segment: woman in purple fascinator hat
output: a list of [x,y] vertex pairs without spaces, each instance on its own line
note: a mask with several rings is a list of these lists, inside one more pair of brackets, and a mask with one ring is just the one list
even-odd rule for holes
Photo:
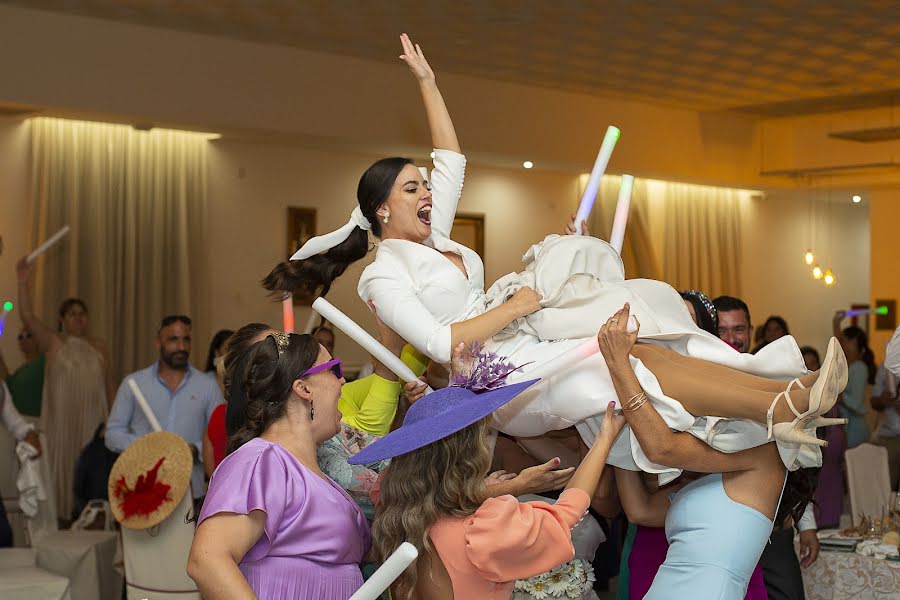
[[507,376],[517,369],[497,357],[474,348],[466,362],[461,343],[454,351],[452,386],[424,396],[411,407],[401,427],[375,442],[350,459],[355,463],[392,458],[380,488],[380,507],[373,525],[373,550],[380,560],[386,559],[404,540],[414,544],[420,555],[395,582],[391,594],[399,600],[415,598],[462,598],[509,599],[517,579],[527,579],[570,561],[575,554],[570,531],[585,515],[605,464],[609,450],[624,425],[623,417],[613,415],[614,403],[607,406],[602,430],[556,503],[534,502],[520,503],[513,495],[490,497],[485,484],[493,455],[488,432],[491,414],[537,381],[504,385]]

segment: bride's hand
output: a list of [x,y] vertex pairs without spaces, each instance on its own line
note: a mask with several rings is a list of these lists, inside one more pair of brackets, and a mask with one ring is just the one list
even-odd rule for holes
[[419,81],[435,81],[435,76],[422,51],[418,44],[413,44],[408,36],[405,32],[400,37],[403,48],[403,53],[400,57],[408,66],[412,72]]
[[600,351],[608,365],[623,360],[628,361],[628,356],[638,337],[639,323],[635,317],[635,321],[638,326],[632,333],[628,331],[628,324],[630,313],[630,307],[627,302],[623,308],[616,312],[601,328],[598,334],[598,340]]
[[[565,235],[576,235],[576,230],[575,225],[576,215],[572,215],[570,222],[567,223],[564,231]],[[591,236],[587,223],[587,221],[583,221],[581,225],[581,236]]]
[[530,287],[524,286],[517,291],[514,295],[507,300],[508,304],[515,308],[517,318],[525,317],[541,309],[540,302],[543,296]]

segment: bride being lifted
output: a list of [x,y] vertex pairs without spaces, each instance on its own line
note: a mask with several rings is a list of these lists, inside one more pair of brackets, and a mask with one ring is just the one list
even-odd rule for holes
[[[380,239],[374,261],[364,270],[357,288],[362,299],[374,308],[382,321],[432,360],[447,365],[457,344],[476,340],[523,368],[510,378],[510,383],[542,376],[542,381],[495,414],[495,426],[513,436],[532,436],[575,425],[588,445],[594,440],[604,406],[617,399],[601,354],[584,350],[604,322],[627,302],[639,325],[639,340],[631,352],[633,367],[648,397],[672,429],[690,431],[716,448],[732,451],[753,447],[775,438],[787,468],[819,464],[814,427],[834,422],[820,417],[832,407],[846,383],[847,365],[840,347],[833,338],[820,371],[808,374],[800,351],[792,337],[781,338],[754,355],[740,353],[694,324],[679,294],[667,284],[652,280],[625,280],[621,257],[604,241],[586,236],[551,236],[527,252],[525,271],[504,277],[485,293],[483,264],[477,253],[449,238],[463,184],[466,161],[434,75],[421,49],[403,34],[403,59],[418,80],[434,145],[434,168],[430,178],[408,158],[385,158],[374,163],[359,179],[356,206],[348,223],[339,230],[310,240],[287,262],[277,265],[263,282],[270,291],[324,294],[348,266],[368,254],[368,232]],[[674,476],[673,469],[649,462],[633,435],[620,437],[608,460],[613,465]]]

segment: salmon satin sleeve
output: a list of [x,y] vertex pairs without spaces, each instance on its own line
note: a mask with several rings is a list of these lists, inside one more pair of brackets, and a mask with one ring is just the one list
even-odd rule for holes
[[465,532],[467,557],[484,579],[499,583],[527,578],[547,571],[572,559],[575,553],[571,540],[571,529],[582,519],[590,504],[590,498],[583,490],[572,488],[563,492],[556,503],[552,505],[542,502],[520,503],[513,495],[489,499],[466,521]]

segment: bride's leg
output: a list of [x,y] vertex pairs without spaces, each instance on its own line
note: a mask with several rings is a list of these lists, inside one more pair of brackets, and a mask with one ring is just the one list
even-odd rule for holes
[[[707,376],[726,380],[732,383],[736,383],[748,388],[778,393],[786,388],[786,382],[757,376],[715,363],[682,355],[665,347],[654,344],[637,343],[634,348],[640,347],[642,351],[651,351],[659,354],[664,358],[703,373]],[[818,376],[818,370],[799,378],[804,387],[809,387],[814,384]]]
[[[656,377],[665,394],[679,401],[687,411],[696,416],[713,416],[746,419],[766,424],[767,411],[778,393],[786,389],[788,383],[783,381],[779,391],[767,391],[742,386],[743,376],[732,380],[727,377],[711,378],[708,374],[688,364],[670,360],[662,354],[647,348],[648,344],[637,344],[632,350],[632,355],[641,360]],[[791,401],[801,413],[809,407],[809,389],[790,391]],[[775,411],[775,422],[789,422],[795,417],[785,402],[778,402]],[[725,369],[729,372],[741,373],[731,369]]]

